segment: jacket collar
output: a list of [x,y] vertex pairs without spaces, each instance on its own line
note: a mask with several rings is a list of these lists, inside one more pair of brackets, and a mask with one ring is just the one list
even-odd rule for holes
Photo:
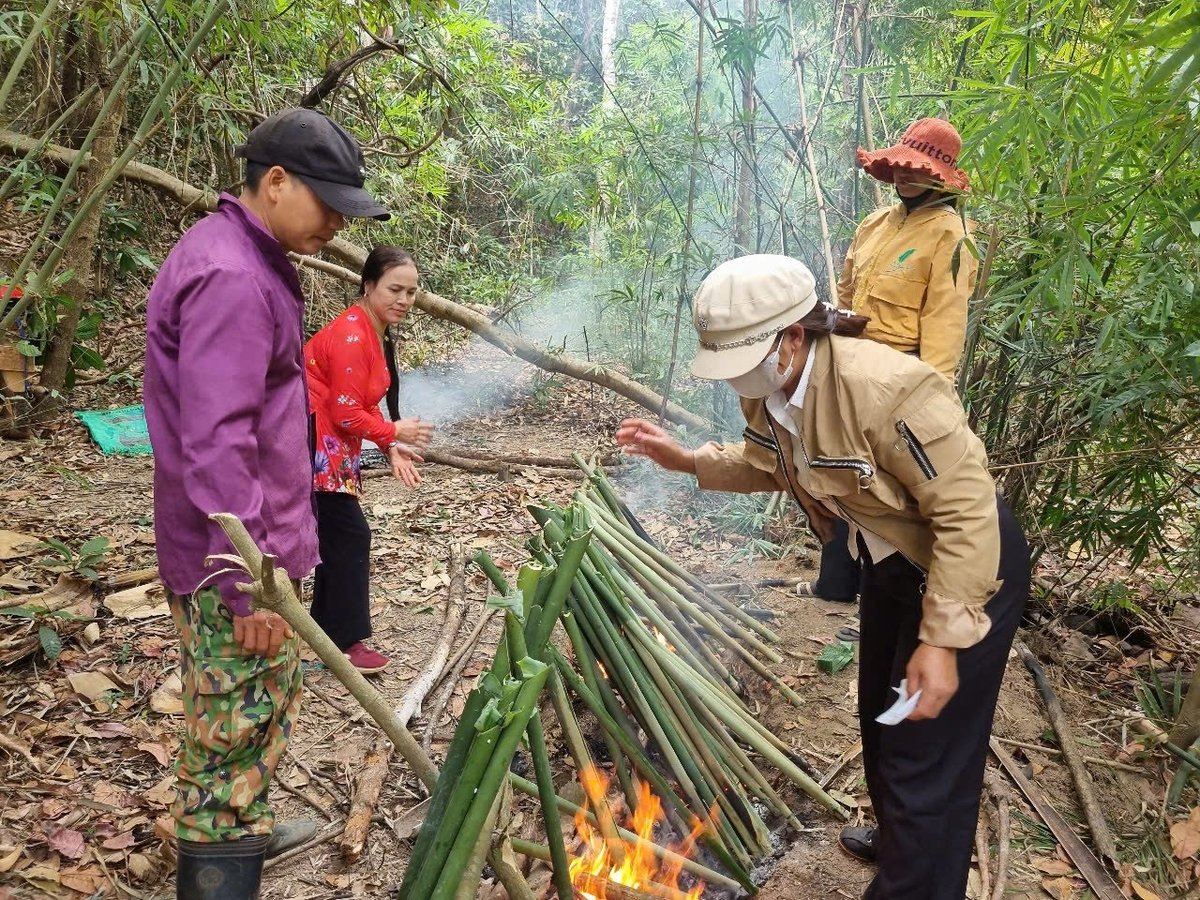
[[237,224],[254,246],[259,250],[265,263],[280,273],[299,298],[301,294],[299,281],[295,268],[283,247],[262,222],[240,199],[228,192],[222,192],[218,199],[217,214]]

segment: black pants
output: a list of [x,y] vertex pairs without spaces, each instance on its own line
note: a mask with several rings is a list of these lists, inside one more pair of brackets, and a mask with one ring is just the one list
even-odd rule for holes
[[848,544],[849,524],[837,517],[834,521],[834,537],[822,546],[818,578],[812,591],[819,597],[836,601],[852,601],[859,592],[861,576],[861,563],[852,556]]
[[1027,542],[1006,503],[997,498],[1002,544],[998,577],[1004,584],[984,608],[993,625],[981,643],[957,653],[959,689],[936,719],[881,726],[874,719],[897,698],[891,687],[899,684],[918,641],[924,578],[922,572],[897,553],[875,565],[865,552],[860,631],[859,710],[867,784],[879,828],[876,844],[879,869],[863,900],[964,900],[976,827],[989,737],[1008,654],[1029,592],[1030,566]]
[[319,491],[315,493],[320,562],[316,569],[311,614],[316,621],[339,648],[344,650],[371,635],[369,588],[369,567],[371,543],[371,531],[357,497],[351,494]]

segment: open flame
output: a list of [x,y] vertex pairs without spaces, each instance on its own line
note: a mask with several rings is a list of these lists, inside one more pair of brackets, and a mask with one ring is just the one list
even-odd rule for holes
[[[608,884],[621,885],[664,900],[699,900],[705,887],[702,882],[687,892],[677,886],[683,865],[678,861],[660,861],[651,849],[655,825],[664,820],[662,803],[645,782],[638,782],[638,801],[630,826],[639,839],[612,847],[587,819],[586,809],[605,803],[610,779],[592,767],[581,773],[581,782],[589,801],[574,819],[581,844],[570,863],[570,875],[578,896],[590,900],[608,900]],[[704,824],[696,820],[692,831],[681,845],[669,848],[681,856],[690,857],[699,836],[703,833]]]

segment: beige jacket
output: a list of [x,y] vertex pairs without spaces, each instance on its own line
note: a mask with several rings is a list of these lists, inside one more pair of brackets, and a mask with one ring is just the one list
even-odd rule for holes
[[982,607],[998,589],[1000,542],[995,485],[987,469],[986,450],[968,425],[963,409],[950,384],[921,361],[869,340],[834,336],[816,338],[811,351],[816,355],[799,422],[802,464],[796,464],[790,432],[771,419],[763,400],[741,400],[748,425],[739,445],[706,444],[695,453],[698,482],[703,489],[743,492],[788,490],[806,510],[818,534],[826,533],[829,516],[812,496],[833,498],[844,518],[881,537],[927,574],[920,639],[935,646],[966,649],[983,639],[991,625]]
[[[978,262],[964,240],[965,233],[960,213],[943,203],[908,213],[901,204],[869,214],[856,231],[837,288],[839,306],[872,318],[864,336],[907,353],[914,353],[952,382],[964,348],[969,297],[974,290]],[[958,264],[955,278],[953,259],[957,251]]]

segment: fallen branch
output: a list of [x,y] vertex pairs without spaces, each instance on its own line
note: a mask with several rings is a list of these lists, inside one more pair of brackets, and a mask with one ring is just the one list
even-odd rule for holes
[[1057,735],[1064,759],[1076,787],[1082,807],[1097,849],[1101,855],[1114,863],[1119,861],[1115,842],[1094,791],[1094,787],[1064,711],[1048,680],[1042,667],[1028,647],[1020,640],[1015,643],[1019,654],[1032,676],[1042,698],[1049,720]]
[[977,825],[975,840],[977,862],[980,875],[980,897],[985,898],[991,897],[990,855],[990,848],[989,833],[986,814],[980,816]]
[[363,768],[357,776],[349,814],[339,843],[343,858],[352,863],[360,859],[365,848],[371,822],[383,783],[387,775],[391,756],[391,746],[387,740],[380,738],[374,745],[365,760]]
[[1055,837],[1100,900],[1124,900],[1124,896],[1103,865],[1078,836],[1069,824],[1029,779],[1004,748],[994,738],[990,740],[990,748],[1036,812]]
[[454,544],[451,550],[449,569],[450,580],[447,599],[447,606],[440,638],[424,670],[412,683],[396,709],[400,722],[406,726],[413,716],[419,714],[423,700],[438,680],[449,657],[451,648],[461,626],[465,610],[464,598],[465,588],[465,553],[461,544]]
[[[613,370],[561,353],[550,353],[522,338],[497,327],[484,316],[459,303],[428,292],[419,292],[415,305],[428,314],[468,329],[501,350],[544,369],[605,387],[657,414],[663,407],[663,398],[655,391]],[[157,168],[137,162],[128,162],[118,176],[144,185],[179,202],[186,212],[210,211],[216,208],[217,194],[199,189]],[[324,251],[359,270],[368,255],[366,250],[339,237],[328,244]],[[37,148],[39,141],[9,130],[0,129],[0,154],[22,156]],[[708,421],[673,403],[667,403],[664,416],[671,421],[702,433],[711,433],[712,427]],[[58,167],[67,168],[78,156],[78,151],[57,144],[46,144],[40,157]],[[303,263],[353,283],[360,282],[357,272],[318,260],[300,259]]]
[[303,855],[314,848],[323,845],[338,836],[343,831],[344,823],[335,823],[307,842],[289,850],[266,862],[263,867],[265,871]]
[[[1114,760],[1101,757],[1089,756],[1084,756],[1082,760],[1089,765],[1095,765],[1139,775],[1146,775],[1145,769]],[[1056,748],[1050,748],[1031,743],[1002,738],[996,738],[1000,743],[1025,750],[1036,752],[1052,756],[1062,756],[1062,751]]]
[[[985,788],[988,795],[995,802],[997,810],[997,829],[998,851],[995,879],[990,900],[1003,900],[1006,888],[1011,850],[1011,822],[1009,809],[1010,793],[1009,789],[997,772],[989,768],[985,773]],[[985,889],[983,897],[988,897]]]

